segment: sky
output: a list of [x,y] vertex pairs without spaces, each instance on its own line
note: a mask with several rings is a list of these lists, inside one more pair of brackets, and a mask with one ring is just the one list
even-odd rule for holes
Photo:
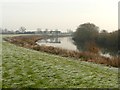
[[44,29],[52,29],[50,30],[58,29],[64,31],[65,31],[68,29],[74,30],[81,24],[86,23],[88,22],[93,23],[101,29],[99,30],[103,30],[104,29],[110,32],[118,29],[118,1],[120,0],[1,0],[0,7],[0,27],[9,29],[10,30],[16,30],[20,28],[22,26],[26,27],[26,29],[35,29],[39,28]]

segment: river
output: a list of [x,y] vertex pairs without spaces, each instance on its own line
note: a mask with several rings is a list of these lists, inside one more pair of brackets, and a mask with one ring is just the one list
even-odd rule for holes
[[73,44],[74,42],[72,39],[72,37],[58,37],[60,38],[55,38],[43,39],[36,42],[40,45],[52,46],[57,47],[59,47],[65,49],[78,51],[77,47],[75,47],[77,46]]
[[[39,45],[52,46],[61,48],[65,49],[70,50],[81,51],[79,50],[78,50],[76,44],[75,46],[73,39],[72,41],[72,37],[57,37],[59,38],[55,37],[57,38],[53,37],[51,38],[39,40],[35,43],[37,43]],[[101,56],[110,57],[111,57],[109,53],[104,53],[104,55],[101,51],[100,54]]]

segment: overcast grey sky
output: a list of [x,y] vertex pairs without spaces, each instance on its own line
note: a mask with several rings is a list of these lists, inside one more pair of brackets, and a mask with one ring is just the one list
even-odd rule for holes
[[39,28],[46,29],[44,28],[53,29],[59,29],[63,30],[70,29],[75,29],[81,24],[88,22],[94,23],[96,25],[100,27],[100,29],[105,29],[109,31],[116,30],[118,29],[118,1],[120,0],[38,0],[3,0],[2,6],[1,9],[2,9],[0,13],[1,15],[0,19],[2,19],[2,27],[5,28],[16,30],[17,29],[21,26],[25,26],[28,29],[34,29]]

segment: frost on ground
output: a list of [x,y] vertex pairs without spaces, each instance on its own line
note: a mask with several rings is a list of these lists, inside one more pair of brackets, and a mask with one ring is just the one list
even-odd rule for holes
[[45,88],[63,88],[61,87],[68,88],[78,88],[76,87],[83,88],[117,88],[118,86],[118,74],[117,69],[112,67],[112,69],[108,67],[87,62],[72,59],[58,56],[44,53],[28,49],[27,49],[13,45],[7,42],[3,42],[3,55],[2,53],[3,61],[3,87],[13,88],[18,87],[18,88],[22,87]]

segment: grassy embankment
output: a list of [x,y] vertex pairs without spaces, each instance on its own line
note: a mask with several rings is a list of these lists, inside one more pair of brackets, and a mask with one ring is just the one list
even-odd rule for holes
[[[99,53],[96,53],[87,51],[81,52],[77,51],[67,50],[62,48],[50,46],[44,46],[46,45],[39,46],[36,42],[41,39],[44,38],[49,38],[49,36],[32,35],[31,35],[27,36],[19,36],[4,38],[4,40],[14,44],[18,46],[27,48],[35,50],[49,53],[57,55],[64,57],[68,57],[78,59],[80,59],[84,61],[97,63],[98,64],[103,64],[108,66],[119,67],[120,67],[120,57],[115,56],[111,58],[109,58],[99,55]],[[94,47],[91,47],[91,49],[94,49]]]
[[28,87],[41,88],[39,87],[46,88],[61,88],[63,87],[68,88],[74,87],[87,88],[117,88],[118,86],[118,76],[117,69],[112,67],[112,68],[87,62],[72,59],[59,56],[45,53],[32,50],[17,46],[4,41],[3,40],[2,60],[3,76],[3,80],[2,84],[3,88],[10,87],[14,88],[15,87]]

